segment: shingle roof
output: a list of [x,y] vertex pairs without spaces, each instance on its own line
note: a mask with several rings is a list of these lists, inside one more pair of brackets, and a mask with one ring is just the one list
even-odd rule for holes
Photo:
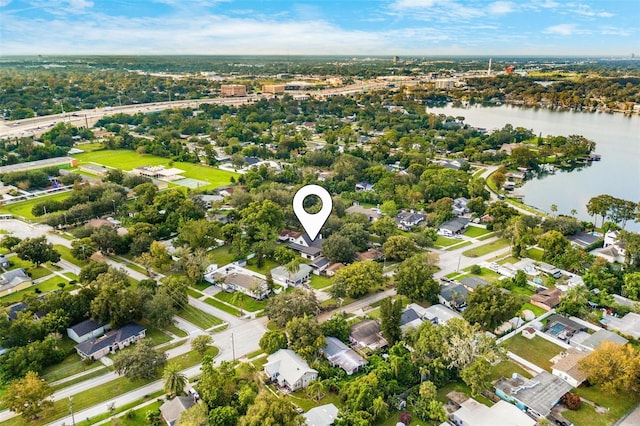
[[31,281],[31,278],[27,274],[22,268],[18,268],[4,273],[0,277],[0,289],[5,290],[10,289],[17,286],[22,283]]
[[92,319],[88,319],[81,322],[69,328],[71,330],[78,336],[83,336],[102,327],[100,324]]
[[446,229],[454,233],[459,233],[469,222],[469,218],[455,218],[444,223],[440,225],[439,229]]
[[182,412],[191,407],[195,405],[194,399],[190,397],[179,396],[167,401],[160,406],[160,410],[165,421],[171,426],[177,425],[179,419]]
[[290,349],[281,349],[267,357],[268,362],[264,366],[265,371],[272,377],[277,373],[288,383],[292,385],[302,378],[307,372],[317,373],[317,371],[309,367],[306,361]]
[[592,335],[581,343],[583,347],[584,346],[594,350],[598,348],[602,342],[607,341],[622,345],[628,343],[627,339],[609,330],[601,329],[592,334]]
[[401,326],[409,323],[417,319],[420,319],[419,315],[418,315],[414,309],[408,309],[401,313],[400,326],[401,324]]
[[329,336],[325,338],[325,345],[322,350],[323,353],[328,360],[334,365],[336,365],[342,368],[349,373],[356,370],[362,366],[367,364],[366,360],[356,352],[350,348],[337,338]]
[[328,426],[333,425],[335,420],[338,416],[338,409],[333,403],[328,404],[310,409],[307,413],[303,414],[304,417],[308,426]]
[[548,372],[544,371],[531,379],[527,379],[520,375],[508,379],[502,378],[495,384],[496,389],[500,390],[506,394],[520,401],[525,405],[543,416],[547,416],[563,395],[570,391],[574,387],[561,379]]
[[386,344],[386,340],[379,335],[381,329],[379,324],[374,320],[364,320],[355,324],[350,327],[350,335],[353,340],[368,346],[375,344],[379,344],[379,346],[383,346]]
[[486,286],[490,284],[490,283],[480,278],[473,276],[470,276],[460,279],[460,281],[463,285],[472,289],[476,289],[478,287]]
[[579,366],[578,361],[587,356],[587,353],[585,352],[578,351],[574,349],[570,349],[566,351],[566,355],[555,363],[552,368],[561,372],[565,373],[579,382],[583,382],[587,377],[585,373],[581,370]]
[[90,356],[100,350],[115,344],[126,340],[140,333],[146,329],[138,324],[130,323],[118,329],[110,332],[98,339],[90,339],[75,346],[74,348],[86,356]]

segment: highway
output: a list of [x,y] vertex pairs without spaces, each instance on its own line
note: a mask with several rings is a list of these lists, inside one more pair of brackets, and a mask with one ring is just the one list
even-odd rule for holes
[[[202,104],[213,104],[237,106],[254,102],[260,99],[269,98],[275,96],[270,94],[260,94],[243,97],[223,98],[208,98],[136,104],[108,107],[77,111],[61,114],[42,116],[12,121],[0,121],[0,138],[38,136],[47,131],[57,123],[64,122],[72,124],[78,127],[91,127],[101,118],[119,113],[130,114],[156,112],[173,108],[197,108]],[[286,93],[293,96],[307,94],[315,97],[319,97],[356,94],[360,92],[378,90],[388,87],[389,82],[375,80],[359,82],[355,84],[338,88],[333,88],[316,91],[292,91]],[[420,84],[418,80],[403,81],[402,85],[413,86]]]

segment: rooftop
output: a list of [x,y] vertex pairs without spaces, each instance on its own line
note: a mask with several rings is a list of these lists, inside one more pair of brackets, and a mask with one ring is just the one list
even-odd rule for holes
[[530,380],[518,374],[514,374],[510,379],[502,378],[497,381],[495,385],[496,389],[500,390],[506,395],[515,398],[531,409],[543,416],[547,416],[563,395],[570,391],[573,387],[562,379],[548,372],[544,371]]
[[476,426],[494,426],[498,425],[521,426],[533,426],[537,423],[522,411],[513,405],[503,400],[490,407],[480,403],[472,398],[470,398],[460,404],[460,409],[453,413],[453,418],[461,421],[463,425]]
[[622,345],[628,343],[627,339],[609,330],[601,329],[592,334],[580,344],[585,347],[594,350],[598,348],[602,342],[607,341]]
[[308,412],[303,414],[304,417],[308,426],[329,426],[333,425],[335,420],[338,416],[338,408],[332,403],[321,406],[312,408]]

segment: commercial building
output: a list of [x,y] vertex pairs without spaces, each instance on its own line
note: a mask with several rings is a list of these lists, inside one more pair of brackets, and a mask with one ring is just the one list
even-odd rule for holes
[[222,97],[241,97],[247,95],[247,90],[245,85],[237,84],[231,84],[227,85],[222,85],[221,88],[220,93]]

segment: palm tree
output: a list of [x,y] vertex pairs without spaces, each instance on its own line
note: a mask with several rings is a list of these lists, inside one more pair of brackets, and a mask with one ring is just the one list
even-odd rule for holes
[[320,401],[324,396],[325,390],[326,392],[326,387],[322,380],[314,380],[307,388],[307,395],[311,397],[316,401]]
[[169,363],[164,369],[163,373],[164,385],[164,390],[172,396],[176,396],[182,393],[187,383],[187,379],[185,375],[181,372],[179,365],[175,363]]
[[572,216],[576,216],[578,212],[577,211],[576,209],[571,209],[570,213]]
[[381,419],[386,417],[388,413],[388,405],[381,396],[380,396],[373,400],[372,413],[375,419]]
[[244,314],[242,307],[244,303],[244,295],[241,291],[235,290],[232,294],[230,302],[238,307],[241,315],[245,315]]
[[288,277],[290,282],[292,281],[292,274],[293,274],[297,273],[300,269],[300,265],[302,262],[300,258],[296,257],[285,265],[285,267],[288,273]]

